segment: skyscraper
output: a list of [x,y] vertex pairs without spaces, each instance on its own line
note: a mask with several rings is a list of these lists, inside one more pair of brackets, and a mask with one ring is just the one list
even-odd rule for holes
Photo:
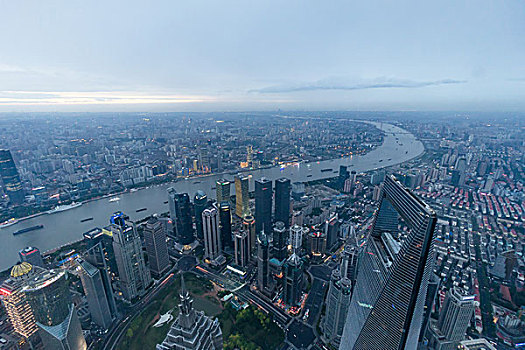
[[[381,348],[396,349],[416,349],[424,311],[425,299],[433,261],[432,255],[436,215],[432,209],[404,187],[392,176],[387,176],[385,180],[379,209],[376,214],[373,226],[363,256],[359,263],[359,268],[340,349],[377,349]],[[385,221],[390,222],[390,215],[383,216],[381,208],[386,203],[390,203],[395,210],[403,219],[409,230],[397,254],[391,250],[397,250],[388,233],[383,230]],[[390,266],[389,254],[394,258]]]
[[247,232],[248,233],[250,248],[251,251],[255,250],[256,246],[256,230],[255,225],[256,223],[254,217],[250,215],[248,215],[244,217],[243,222],[243,230]]
[[13,159],[10,151],[6,149],[0,149],[0,177],[2,181],[5,193],[7,194],[10,200],[14,204],[19,204],[23,203],[24,199],[24,193],[21,181],[20,180],[19,174]]
[[103,329],[107,329],[110,327],[113,320],[113,316],[107,296],[103,280],[101,271],[86,261],[81,258],[77,258],[76,260],[80,277],[86,297],[92,321],[98,326]]
[[284,223],[280,221],[277,221],[274,226],[273,233],[273,254],[272,252],[273,257],[282,262],[283,260],[287,258],[287,230]]
[[49,270],[32,279],[24,289],[25,293],[33,311],[40,336],[46,349],[68,350],[72,349],[85,350],[87,347],[82,331],[75,307],[72,302],[65,271]]
[[340,343],[347,315],[350,302],[352,285],[350,280],[342,275],[345,272],[339,269],[332,270],[332,273],[326,301],[326,313],[322,323],[323,335],[327,342],[338,348]]
[[286,305],[291,306],[298,306],[301,300],[304,277],[303,274],[303,261],[297,254],[293,253],[286,261],[283,266],[284,273],[283,290],[283,300]]
[[276,180],[275,181],[275,207],[274,220],[275,222],[280,221],[284,223],[285,227],[289,227],[290,207],[291,203],[290,201],[291,183],[289,179],[285,178],[281,178]]
[[474,314],[475,306],[475,296],[469,293],[465,290],[457,287],[452,287],[447,293],[441,310],[437,324],[431,322],[430,331],[431,336],[430,345],[437,350],[450,350],[457,349],[459,342],[465,338],[466,331]]
[[42,256],[38,248],[29,246],[19,251],[19,254],[20,262],[27,262],[34,266],[44,267],[44,263],[42,257]]
[[224,179],[221,179],[216,181],[216,197],[217,203],[227,202],[228,204],[230,201],[231,192],[230,194],[231,183],[230,182]]
[[236,232],[234,238],[234,242],[235,262],[238,266],[245,267],[248,265],[249,260],[251,256],[251,251],[250,247],[249,236],[247,232],[243,230],[239,230],[241,231]]
[[223,248],[228,248],[233,249],[233,240],[231,228],[231,211],[229,202],[223,202],[219,204],[219,208],[220,214],[219,213],[220,228],[221,240]]
[[205,257],[206,257],[213,261],[219,257],[222,253],[222,247],[220,231],[219,226],[219,212],[215,204],[212,207],[204,210],[201,215],[202,216],[204,236]]
[[27,262],[23,262],[16,265],[11,269],[10,276],[0,287],[0,298],[5,308],[8,319],[16,333],[30,341],[35,337],[38,330],[33,312],[25,294],[23,289],[29,281],[44,270],[33,266]]
[[334,214],[325,222],[325,232],[327,239],[327,247],[330,251],[334,246],[338,241],[339,223],[338,219],[338,215],[336,213],[332,213]]
[[348,171],[347,166],[340,165],[339,169],[338,184],[340,190],[343,190],[345,181],[349,176],[350,175]]
[[245,216],[250,214],[249,205],[249,177],[241,174],[235,176],[235,184],[236,206],[236,215],[241,218]]
[[222,332],[219,323],[217,319],[212,319],[204,314],[204,312],[195,310],[192,305],[193,300],[185,287],[183,275],[181,275],[181,285],[179,309],[179,313],[176,319],[171,326],[163,342],[156,346],[156,350],[222,350],[223,346]]
[[163,224],[155,217],[150,217],[145,226],[143,234],[144,236],[145,246],[148,257],[149,268],[153,276],[157,278],[161,277],[170,267],[170,263],[166,239],[166,233]]
[[197,235],[198,239],[203,239],[203,228],[202,215],[203,211],[207,208],[208,204],[208,199],[206,194],[201,190],[196,192],[194,199],[194,204],[195,220]]
[[111,223],[110,227],[113,234],[113,246],[118,269],[119,281],[119,286],[124,298],[129,301],[143,295],[148,287],[151,283],[151,277],[149,269],[146,266],[142,251],[142,246],[140,237],[133,222],[131,226],[125,221],[129,218],[121,212],[115,212],[111,218]]
[[305,230],[304,228],[298,225],[295,225],[290,228],[290,237],[289,241],[291,246],[292,246],[292,252],[300,256],[300,252],[302,245],[303,234]]
[[258,234],[257,245],[257,281],[258,287],[261,291],[265,291],[269,285],[269,245],[267,236],[263,230]]
[[270,233],[272,221],[272,197],[273,199],[272,181],[265,178],[260,179],[255,181],[255,230],[257,235],[263,230]]
[[194,242],[195,238],[193,229],[190,198],[187,193],[177,193],[174,188],[168,188],[168,200],[170,215],[170,217],[175,228],[175,235],[177,243],[183,246],[188,245]]

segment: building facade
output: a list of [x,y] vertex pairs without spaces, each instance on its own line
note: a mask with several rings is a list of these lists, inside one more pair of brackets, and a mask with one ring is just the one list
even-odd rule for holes
[[147,222],[144,228],[144,232],[143,232],[146,251],[148,256],[148,263],[152,276],[159,278],[169,269],[170,263],[166,239],[167,239],[163,223],[155,217],[151,217]]

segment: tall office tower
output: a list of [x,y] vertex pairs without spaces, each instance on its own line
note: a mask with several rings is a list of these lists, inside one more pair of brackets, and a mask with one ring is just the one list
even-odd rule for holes
[[177,193],[174,188],[169,188],[168,190],[170,217],[175,227],[175,235],[177,243],[183,246],[193,243],[195,239],[193,228],[191,206],[189,195],[186,193]]
[[27,262],[34,266],[44,267],[44,263],[42,257],[42,256],[38,248],[29,246],[19,251],[19,256],[20,262]]
[[272,223],[272,200],[273,196],[272,181],[265,178],[260,179],[255,181],[255,230],[257,235],[262,231],[270,232]]
[[450,350],[457,349],[459,342],[464,339],[466,331],[474,314],[475,306],[475,296],[460,288],[452,287],[447,293],[441,310],[437,324],[431,322],[430,331],[431,336],[430,345],[437,350]]
[[245,216],[250,214],[249,205],[249,177],[241,174],[235,176],[235,184],[236,206],[236,214],[239,218],[243,218]]
[[426,342],[426,337],[430,318],[438,290],[439,290],[441,280],[436,273],[432,272],[429,282],[428,281],[427,293],[425,301],[424,311],[422,324],[418,341],[420,345],[424,345]]
[[[436,215],[432,209],[404,187],[392,176],[387,176],[384,181],[381,201],[365,248],[359,263],[359,268],[340,349],[416,349],[423,317],[425,299],[433,261],[433,244]],[[385,222],[391,223],[390,212],[381,210],[385,203],[389,203],[403,219],[409,230],[398,252],[391,235],[384,231]]]
[[204,210],[201,215],[203,223],[204,238],[205,256],[211,260],[217,259],[222,253],[222,247],[220,231],[219,224],[219,212],[216,206],[212,204],[212,207]]
[[85,350],[87,347],[82,331],[75,307],[72,302],[65,271],[54,270],[50,270],[42,273],[32,279],[24,289],[26,295],[35,317],[36,323],[39,329],[39,333],[45,349],[69,350],[72,349]]
[[230,191],[231,183],[225,179],[221,179],[216,181],[216,197],[217,203],[227,202],[228,203],[230,202],[230,198],[231,194]]
[[277,221],[274,226],[273,233],[273,254],[272,252],[273,257],[280,261],[282,261],[287,258],[287,230],[284,223],[280,221]]
[[235,264],[239,266],[246,267],[248,263],[251,256],[251,251],[250,247],[249,236],[246,231],[241,230],[241,231],[235,233],[234,240]]
[[252,145],[249,145],[246,147],[247,151],[247,163],[249,167],[252,167],[253,165],[253,149]]
[[344,184],[346,180],[350,175],[348,171],[347,166],[340,165],[338,179],[338,184],[340,189],[343,190]]
[[233,249],[233,242],[231,226],[231,211],[229,202],[223,202],[219,204],[220,233],[222,245],[224,249],[225,248]]
[[24,199],[24,193],[21,181],[20,180],[19,174],[13,159],[10,151],[5,149],[0,149],[0,177],[2,180],[5,192],[8,196],[10,200],[13,204],[19,204],[23,203]]
[[269,245],[268,238],[264,231],[262,231],[258,234],[257,243],[257,278],[258,288],[262,291],[266,290],[269,285]]
[[338,215],[335,213],[331,215],[331,216],[325,223],[325,232],[327,239],[327,246],[328,250],[332,249],[334,246],[338,241],[339,223],[338,219]]
[[159,221],[157,217],[151,217],[146,223],[143,234],[144,236],[145,246],[148,257],[149,268],[153,276],[157,278],[161,277],[170,267],[170,263],[166,239],[166,233],[163,225],[161,221]]
[[103,329],[108,329],[111,325],[113,318],[109,302],[108,301],[104,283],[101,271],[91,264],[81,258],[77,258],[76,260],[78,267],[77,269],[79,273],[88,304],[88,306],[92,320],[95,324]]
[[340,271],[341,269],[341,276],[349,279],[353,284],[355,283],[358,254],[357,248],[351,244],[347,243],[344,248],[342,253],[341,266]]
[[292,247],[292,252],[298,255],[299,256],[302,245],[303,231],[304,233],[303,227],[296,225],[295,225],[290,228],[290,237],[289,241]]
[[103,230],[99,228],[95,228],[83,234],[85,240],[87,244],[86,251],[84,258],[93,265],[100,269],[105,269],[109,275],[116,274],[117,272],[117,268],[115,256],[113,248],[113,238],[111,232],[108,230]]
[[309,254],[313,255],[314,256],[321,256],[325,254],[326,250],[326,234],[323,232],[310,231],[308,235],[307,241]]
[[291,204],[290,200],[291,184],[290,180],[286,178],[282,178],[275,180],[275,207],[274,220],[275,222],[280,221],[284,223],[287,228],[289,227],[290,223],[290,210]]
[[345,324],[351,297],[352,284],[350,280],[341,275],[345,273],[341,269],[336,269],[332,272],[330,284],[326,300],[326,313],[322,325],[323,335],[327,342],[331,344],[335,347],[339,347]]
[[255,219],[252,215],[248,215],[244,217],[243,222],[243,230],[247,232],[249,237],[250,247],[251,250],[254,250],[256,247],[256,230],[255,226],[256,224]]
[[44,270],[36,266],[34,267],[27,262],[23,262],[14,266],[11,270],[10,276],[0,287],[0,298],[5,309],[8,319],[14,330],[18,334],[31,342],[35,341],[36,334],[38,330],[33,312],[22,289],[27,285],[28,281],[32,279]]
[[203,211],[208,207],[208,201],[207,196],[201,189],[195,193],[194,200],[195,222],[196,226],[197,236],[199,239],[203,239],[203,228],[202,215]]
[[144,294],[147,288],[151,283],[151,277],[149,269],[146,266],[142,250],[141,240],[134,224],[131,226],[125,221],[129,218],[121,212],[115,212],[110,219],[111,224],[110,228],[113,234],[113,244],[114,252],[117,264],[119,279],[119,285],[124,298],[129,301]]
[[181,275],[181,287],[179,307],[179,313],[176,319],[171,326],[163,342],[156,345],[156,350],[222,350],[223,346],[222,332],[219,323],[217,319],[212,319],[204,314],[204,312],[195,310],[192,305],[193,301],[188,291],[186,290],[183,275]]
[[298,306],[301,301],[302,291],[304,278],[303,273],[303,262],[301,258],[297,255],[294,252],[286,261],[283,266],[284,273],[283,290],[283,300],[286,305],[291,306]]

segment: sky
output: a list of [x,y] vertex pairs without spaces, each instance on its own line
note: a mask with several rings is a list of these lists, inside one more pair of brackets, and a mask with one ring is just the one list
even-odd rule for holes
[[80,0],[44,1],[0,0],[0,111],[222,111],[290,109],[299,110],[406,110],[525,111],[525,1],[445,0],[440,1],[274,0],[245,1],[169,0],[164,1]]

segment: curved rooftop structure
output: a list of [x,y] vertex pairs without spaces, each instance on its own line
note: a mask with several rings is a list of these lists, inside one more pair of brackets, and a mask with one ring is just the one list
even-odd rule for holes
[[27,262],[23,262],[13,266],[11,270],[10,276],[13,278],[18,278],[28,274],[33,270],[33,266],[29,263]]

